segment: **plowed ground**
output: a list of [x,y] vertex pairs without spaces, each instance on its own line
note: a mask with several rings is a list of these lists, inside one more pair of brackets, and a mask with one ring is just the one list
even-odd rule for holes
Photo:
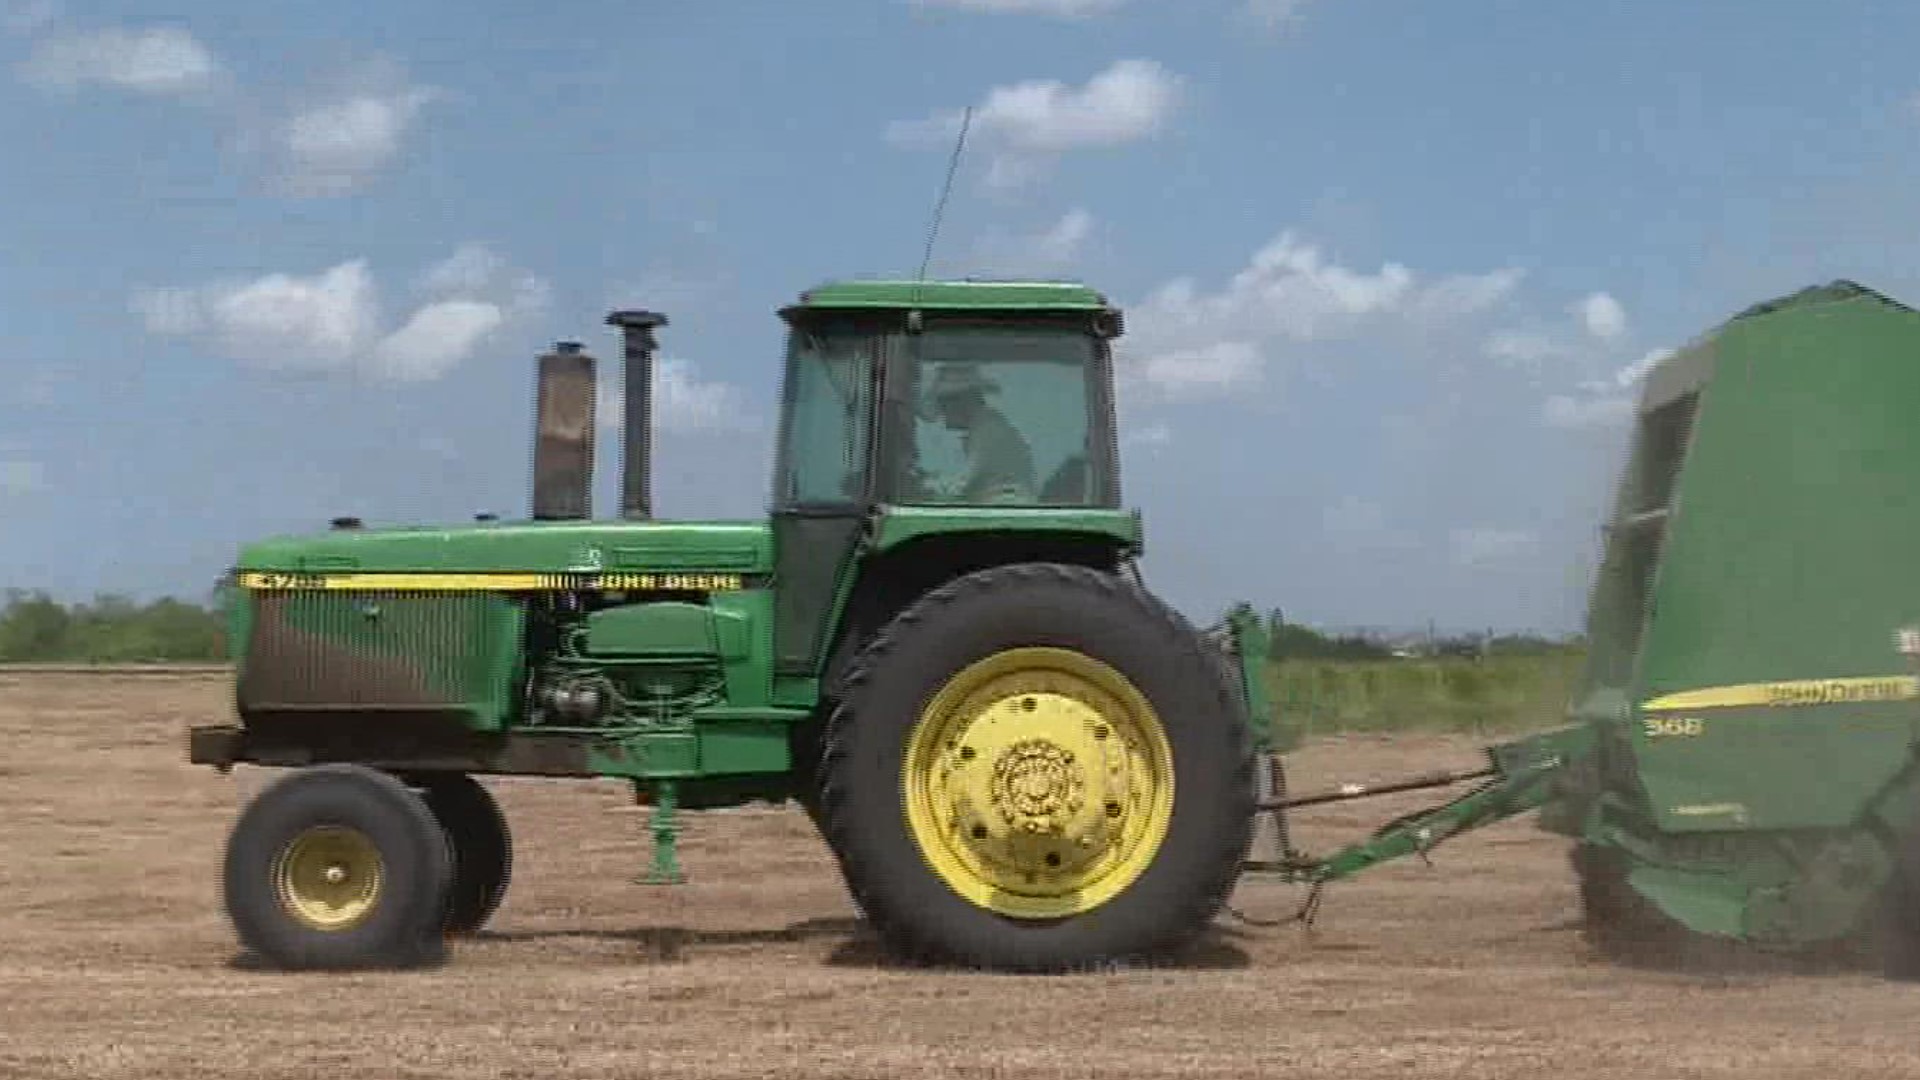
[[[1920,988],[1883,982],[1871,972],[1826,975],[1657,973],[1612,967],[1591,956],[1576,927],[1577,905],[1562,841],[1518,820],[1446,844],[1433,859],[1386,865],[1329,891],[1316,928],[1249,929],[1228,918],[1186,967],[1048,980],[889,969],[862,932],[822,846],[801,814],[788,808],[692,815],[683,853],[693,884],[657,890],[628,883],[647,855],[642,824],[617,784],[496,780],[520,848],[512,894],[488,932],[455,948],[446,967],[413,973],[297,976],[255,970],[238,952],[220,907],[217,871],[229,821],[269,774],[242,769],[228,778],[184,763],[184,727],[224,718],[228,687],[220,678],[0,675],[0,1077],[319,1077],[835,1077],[1000,1076],[1135,1078],[1166,1076],[1580,1077],[1920,1077]],[[1323,742],[1293,758],[1297,788],[1474,763],[1474,742],[1423,737]],[[1343,805],[1299,817],[1298,840],[1319,850],[1432,799],[1416,795]],[[1247,883],[1233,902],[1252,917],[1290,913],[1302,897],[1291,885]]]

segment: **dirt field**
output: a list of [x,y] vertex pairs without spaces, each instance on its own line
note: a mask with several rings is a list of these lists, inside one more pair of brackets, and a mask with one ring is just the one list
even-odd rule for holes
[[[618,784],[498,781],[520,848],[513,891],[488,935],[457,947],[444,969],[398,974],[295,976],[247,970],[221,914],[216,875],[228,821],[266,774],[245,769],[228,778],[184,764],[184,727],[222,716],[227,687],[219,678],[0,676],[0,1077],[616,1077],[1190,1076],[1709,1077],[1920,1076],[1920,991],[1872,976],[1687,976],[1615,970],[1589,957],[1572,922],[1577,911],[1561,842],[1521,820],[1443,846],[1430,869],[1411,859],[1329,890],[1317,929],[1250,930],[1226,919],[1191,968],[1044,979],[888,970],[877,962],[805,817],[785,810],[693,815],[683,856],[695,883],[664,891],[627,883],[646,858],[645,837]],[[1473,762],[1472,741],[1406,738],[1319,744],[1293,760],[1298,787]],[[1365,802],[1302,817],[1299,838],[1316,850],[1426,801],[1418,797]],[[1255,917],[1290,912],[1302,895],[1290,885],[1247,884],[1234,903]]]

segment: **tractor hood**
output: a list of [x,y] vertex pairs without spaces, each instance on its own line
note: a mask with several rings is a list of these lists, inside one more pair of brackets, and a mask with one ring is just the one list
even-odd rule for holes
[[771,572],[773,544],[768,525],[753,522],[579,521],[477,523],[455,527],[338,528],[329,532],[271,538],[244,546],[236,566],[237,572],[328,573],[485,573],[592,574],[606,572],[704,572],[750,575]]

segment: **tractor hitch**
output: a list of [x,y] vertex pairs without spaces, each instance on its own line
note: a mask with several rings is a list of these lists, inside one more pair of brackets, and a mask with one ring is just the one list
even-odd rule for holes
[[[1368,785],[1353,783],[1343,784],[1336,788],[1306,795],[1267,799],[1255,805],[1257,811],[1277,811],[1306,806],[1359,799],[1400,792],[1450,786],[1470,780],[1494,776],[1499,771],[1493,765],[1473,770],[1430,772],[1382,784]],[[1277,767],[1278,757],[1271,759]]]
[[[1592,733],[1582,725],[1555,729],[1486,748],[1487,764],[1477,769],[1436,771],[1372,785],[1350,783],[1303,795],[1287,795],[1282,763],[1277,755],[1269,757],[1271,795],[1255,803],[1254,813],[1268,815],[1279,840],[1279,858],[1243,861],[1244,872],[1276,875],[1283,880],[1310,882],[1317,887],[1395,858],[1415,854],[1422,856],[1448,838],[1536,809],[1549,799],[1566,765],[1587,752]],[[1456,785],[1479,780],[1478,784],[1449,801],[1390,820],[1374,830],[1372,834],[1320,859],[1292,848],[1286,814],[1290,809]]]

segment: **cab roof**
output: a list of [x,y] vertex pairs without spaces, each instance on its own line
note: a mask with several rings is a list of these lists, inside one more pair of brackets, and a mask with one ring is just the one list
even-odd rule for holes
[[977,311],[1033,311],[1096,312],[1113,310],[1105,296],[1083,284],[1065,281],[901,280],[849,280],[824,283],[802,293],[790,310],[871,309]]

